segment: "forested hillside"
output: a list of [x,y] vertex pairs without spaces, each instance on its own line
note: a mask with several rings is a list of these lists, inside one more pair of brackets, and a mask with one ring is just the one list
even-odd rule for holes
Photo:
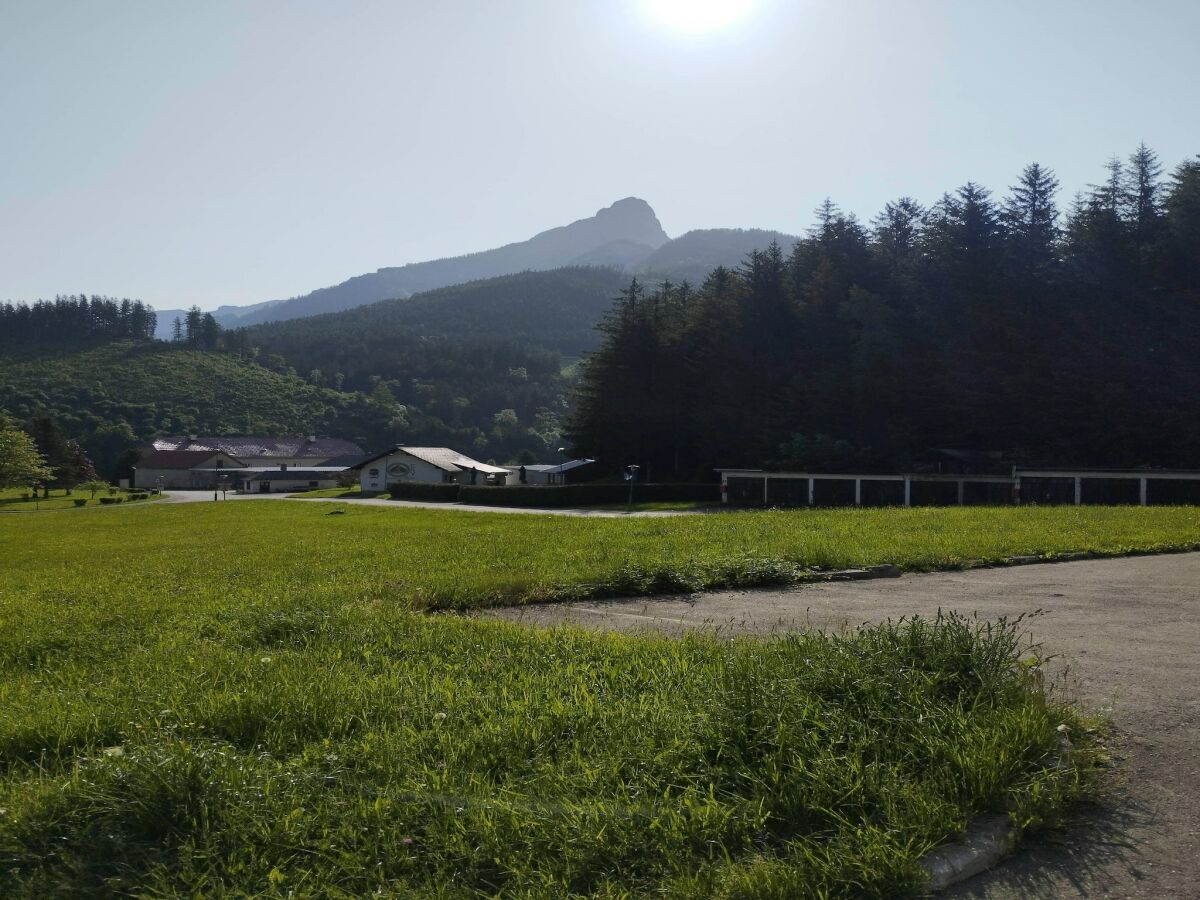
[[687,281],[697,286],[714,269],[721,266],[732,268],[739,266],[752,252],[766,250],[773,241],[782,247],[790,247],[798,238],[780,232],[760,229],[719,228],[690,231],[658,248],[655,252],[640,260],[635,268],[641,278],[653,280],[667,278],[676,282]]
[[317,368],[329,379],[341,372],[344,386],[363,387],[371,375],[387,379],[408,378],[415,373],[406,355],[426,337],[451,337],[458,341],[518,345],[539,351],[547,349],[571,358],[595,347],[599,339],[595,328],[625,283],[625,276],[613,268],[576,267],[498,277],[422,293],[409,298],[384,301],[341,312],[250,327],[228,334],[228,340],[282,356],[301,373]]
[[57,297],[52,301],[41,300],[30,304],[0,304],[0,353],[11,355],[22,352],[38,353],[47,347],[79,347],[121,339],[149,340],[156,331],[156,315],[153,309],[138,301],[97,296],[71,295]]
[[1111,162],[1105,179],[1060,215],[1054,173],[1032,164],[1001,200],[971,182],[926,209],[907,197],[891,204],[867,226],[826,203],[810,233],[792,247],[757,252],[739,270],[716,269],[699,288],[629,286],[603,324],[604,345],[582,365],[578,411],[568,431],[578,453],[644,466],[652,477],[706,473],[715,465],[775,465],[813,469],[903,468],[928,447],[1004,452],[1013,460],[1042,464],[1200,466],[1200,161],[1186,160],[1165,180],[1156,156],[1143,146],[1125,163]]

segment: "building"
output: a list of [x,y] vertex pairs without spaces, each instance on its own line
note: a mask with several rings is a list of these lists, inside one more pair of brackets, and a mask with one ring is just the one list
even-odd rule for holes
[[[593,465],[595,460],[591,459],[568,460],[560,464],[533,464],[522,466],[508,466],[504,467],[510,474],[508,484],[546,485],[576,483],[589,480],[593,475],[593,469],[586,468]],[[525,469],[525,480],[521,483],[520,476],[521,467]]]
[[780,507],[794,506],[926,506],[1023,504],[1028,505],[1145,505],[1200,504],[1200,470],[1130,469],[1039,469],[1015,467],[1006,475],[916,472],[900,474],[776,472],[747,469],[720,469],[722,502],[732,505]]
[[278,468],[247,467],[231,474],[238,491],[245,493],[291,492],[339,487],[339,478],[347,471],[346,466],[293,468],[285,465]]
[[163,488],[186,489],[199,489],[211,487],[217,477],[227,471],[231,473],[246,466],[243,462],[222,451],[202,450],[145,450],[133,470],[130,486],[145,489]]
[[350,468],[360,470],[360,483],[363,493],[379,493],[398,483],[448,484],[446,483],[500,485],[505,484],[510,470],[474,460],[449,448],[427,447],[397,447],[366,458]]
[[308,437],[279,438],[259,437],[205,437],[191,435],[184,437],[166,437],[157,439],[143,449],[141,457],[134,467],[130,486],[145,489],[209,489],[222,484],[241,490],[247,475],[292,469],[342,471],[364,455],[362,449],[352,442],[339,439]]
[[[529,464],[522,466],[504,466],[509,474],[507,484],[547,485],[552,483],[553,473],[557,470],[558,466],[547,464]],[[521,469],[525,470],[524,480],[521,479]]]
[[314,466],[335,458],[350,456],[360,460],[364,454],[362,448],[350,441],[334,438],[319,438],[315,436],[274,438],[254,436],[213,437],[194,435],[184,436],[168,436],[155,439],[146,451],[198,451],[223,452],[249,466],[276,467],[281,465],[296,466]]

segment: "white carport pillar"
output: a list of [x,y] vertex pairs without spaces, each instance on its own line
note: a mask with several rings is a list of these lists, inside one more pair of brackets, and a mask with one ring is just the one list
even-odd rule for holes
[[808,483],[808,506],[813,506],[815,497],[815,479],[809,476]]
[[862,480],[856,477],[855,482],[855,501],[854,499],[855,506],[861,506],[861,490]]
[[1077,475],[1074,479],[1074,505],[1081,505],[1082,501],[1082,478]]
[[1143,506],[1147,505],[1148,497],[1148,479],[1144,477],[1139,479],[1139,503]]
[[766,506],[768,505],[768,490],[769,476],[764,474],[763,481],[763,505]]
[[957,505],[962,506],[964,505],[965,493],[965,480],[961,479],[957,481]]
[[907,475],[904,479],[904,505],[906,508],[911,506],[911,479]]

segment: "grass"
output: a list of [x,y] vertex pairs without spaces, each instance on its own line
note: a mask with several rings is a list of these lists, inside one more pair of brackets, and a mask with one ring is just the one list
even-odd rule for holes
[[[909,570],[931,570],[1018,555],[1087,551],[1107,554],[1200,548],[1200,507],[1083,507],[758,511],[713,515],[635,519],[579,518],[275,501],[237,503],[122,505],[101,515],[59,516],[0,517],[0,555],[13,569],[0,589],[35,599],[65,591],[90,595],[92,572],[105,571],[104,583],[112,592],[142,593],[146,578],[156,583],[164,616],[177,605],[230,594],[252,600],[268,595],[382,602],[412,609],[451,608],[791,582],[805,577],[810,567],[840,568],[890,562]],[[69,527],[71,547],[63,550],[64,526]]]
[[[105,494],[97,493],[94,498],[89,492],[76,489],[71,495],[67,495],[65,489],[50,489],[48,498],[25,498],[29,491],[25,489],[0,489],[0,513],[13,512],[34,512],[77,508],[75,501],[81,499],[86,501],[84,507],[100,506],[99,500]],[[131,492],[120,489],[115,495],[127,500]]]
[[353,485],[349,487],[338,487],[332,488],[316,489],[300,492],[296,492],[294,496],[309,498],[353,498],[358,497],[361,493],[360,485]]
[[759,639],[601,635],[423,614],[422,610],[717,581],[791,578],[804,566],[893,562],[919,569],[1011,554],[1169,549],[1200,543],[1200,509],[1102,508],[755,512],[660,519],[580,519],[276,502],[117,507],[97,515],[0,518],[0,896],[133,895],[536,897],[595,896],[757,897],[898,896],[921,889],[917,858],[981,811],[1007,811],[1020,826],[1052,821],[1090,782],[1092,742],[1085,722],[1044,692],[1017,623],[902,622],[843,636],[801,634]]
[[[0,724],[0,893],[9,898],[75,895],[406,896],[612,897],[651,894],[679,897],[899,896],[921,890],[920,854],[957,833],[975,812],[1005,810],[1021,825],[1041,824],[1088,785],[1090,759],[1082,739],[1060,765],[1062,723],[1082,737],[1087,729],[1070,711],[1048,701],[1018,662],[1015,626],[981,627],[957,619],[879,627],[851,637],[791,636],[763,641],[606,636],[419,615],[393,608],[278,602],[202,605],[111,655],[86,646],[7,641],[2,652],[4,717]],[[140,615],[137,602],[107,608],[107,616]]]

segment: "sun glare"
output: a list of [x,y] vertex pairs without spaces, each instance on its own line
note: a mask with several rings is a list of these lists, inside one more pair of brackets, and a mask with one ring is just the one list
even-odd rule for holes
[[652,17],[671,30],[686,35],[700,36],[717,32],[731,25],[746,14],[752,6],[752,0],[643,0],[644,7]]

